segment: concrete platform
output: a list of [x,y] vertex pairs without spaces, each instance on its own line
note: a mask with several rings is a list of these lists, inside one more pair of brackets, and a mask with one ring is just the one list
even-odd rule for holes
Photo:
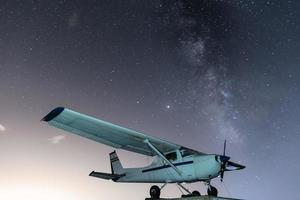
[[210,196],[204,195],[206,196],[197,196],[189,197],[173,198],[163,198],[157,199],[147,198],[144,200],[243,200],[241,199],[228,198],[222,197],[218,197]]

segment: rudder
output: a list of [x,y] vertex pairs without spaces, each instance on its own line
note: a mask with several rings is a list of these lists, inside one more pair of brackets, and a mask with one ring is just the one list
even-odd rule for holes
[[122,174],[124,173],[124,169],[116,153],[116,151],[114,151],[109,154],[110,156],[111,170],[112,174]]

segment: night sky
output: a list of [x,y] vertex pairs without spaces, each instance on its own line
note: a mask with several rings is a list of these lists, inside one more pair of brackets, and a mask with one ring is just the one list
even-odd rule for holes
[[[160,0],[144,1],[100,0],[88,1],[70,0],[32,1],[1,0],[0,6],[0,199],[6,200],[25,199],[44,200],[121,199],[140,200],[146,197],[151,184],[120,184],[93,178],[88,176],[92,170],[110,172],[108,154],[112,148],[49,126],[39,120],[56,106],[63,106],[157,137],[207,153],[222,153],[224,139],[228,140],[227,153],[233,160],[247,166],[245,170],[225,173],[224,184],[217,177],[211,183],[218,188],[221,196],[249,199],[300,199],[299,184],[300,146],[300,2],[296,0],[255,1],[251,0],[192,0],[188,1]],[[144,166],[150,162],[151,158],[119,150],[118,155],[126,167]],[[181,194],[175,185],[169,185],[161,192],[164,197],[177,196]],[[206,188],[202,182],[187,187],[205,192]]]

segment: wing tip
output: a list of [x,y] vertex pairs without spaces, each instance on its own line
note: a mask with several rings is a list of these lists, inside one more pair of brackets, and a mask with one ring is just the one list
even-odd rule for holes
[[93,172],[90,172],[89,176],[94,176],[92,175],[96,172],[95,171],[91,171]]
[[56,117],[61,113],[63,112],[65,108],[63,107],[58,107],[56,108],[51,111],[42,119],[41,120],[41,121],[45,121],[48,122],[55,118]]

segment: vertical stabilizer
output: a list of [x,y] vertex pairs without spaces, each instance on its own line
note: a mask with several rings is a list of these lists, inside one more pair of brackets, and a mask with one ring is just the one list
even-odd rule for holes
[[116,153],[116,151],[114,151],[109,154],[110,155],[110,159],[111,167],[112,174],[123,174],[125,172],[123,167]]

